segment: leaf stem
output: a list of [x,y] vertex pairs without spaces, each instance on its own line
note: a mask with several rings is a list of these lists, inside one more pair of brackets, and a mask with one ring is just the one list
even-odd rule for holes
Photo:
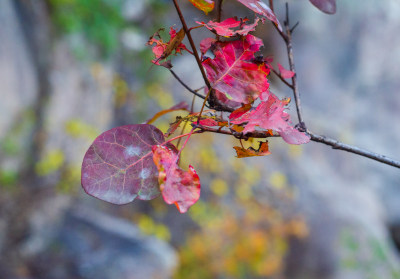
[[198,116],[197,123],[198,125],[200,120],[200,119],[205,106],[206,102],[209,97],[212,90],[212,88],[210,88],[203,102],[202,107]]
[[293,85],[286,81],[276,70],[272,69],[272,72],[285,84],[290,88],[293,90],[294,86],[293,88]]

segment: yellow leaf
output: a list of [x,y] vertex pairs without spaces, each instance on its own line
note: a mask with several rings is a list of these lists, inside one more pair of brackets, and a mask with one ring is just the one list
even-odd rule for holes
[[195,7],[201,10],[207,14],[214,9],[215,4],[214,1],[210,0],[189,0]]

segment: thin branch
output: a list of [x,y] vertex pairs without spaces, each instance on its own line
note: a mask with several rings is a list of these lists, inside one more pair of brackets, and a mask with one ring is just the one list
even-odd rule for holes
[[271,10],[274,12],[274,7],[273,0],[269,0],[269,5]]
[[169,69],[169,70],[173,76],[177,79],[178,82],[190,92],[196,96],[201,97],[199,98],[205,99],[205,96],[204,96],[200,94],[194,90],[193,90],[181,80],[178,76],[173,70]]
[[292,84],[288,83],[276,70],[272,69],[272,72],[285,84],[290,88],[293,90],[293,88],[294,88]]
[[179,17],[185,32],[190,44],[197,63],[202,75],[205,82],[208,88],[211,88],[211,86],[201,62],[198,52],[188,28],[185,20],[179,6],[177,2],[177,0],[172,0],[174,4]]
[[[218,0],[217,11],[217,20],[215,21],[220,22],[221,22],[222,14],[222,6],[223,0]],[[216,35],[216,40],[219,41],[220,39],[220,37],[217,33]]]
[[250,138],[262,138],[277,137],[281,137],[277,134],[271,135],[266,133],[262,131],[259,131],[249,132],[245,134],[238,132],[223,130],[221,128],[215,129],[203,126],[198,124],[192,123],[192,127],[196,128],[198,133],[209,132],[233,136],[239,139],[242,139],[247,140]]
[[294,31],[299,24],[301,22],[298,21],[290,30],[291,33],[293,34]]
[[349,145],[327,137],[315,134],[309,131],[308,130],[308,134],[310,135],[312,141],[322,143],[330,146],[334,149],[337,149],[345,151],[369,158],[373,160],[378,161],[385,164],[390,165],[397,168],[400,168],[400,161],[393,159],[383,155],[379,154],[363,149],[359,148],[355,146]]
[[217,13],[217,22],[221,22],[222,14],[222,4],[224,0],[218,0]]
[[286,19],[284,23],[286,30],[286,32],[287,40],[285,40],[287,48],[288,58],[289,62],[290,70],[296,74],[292,77],[292,84],[293,88],[292,88],[294,96],[296,107],[297,114],[301,130],[305,131],[306,130],[306,126],[304,120],[303,120],[301,104],[300,96],[297,83],[297,75],[295,67],[293,51],[292,44],[292,39],[289,20],[289,7],[287,2],[286,5]]

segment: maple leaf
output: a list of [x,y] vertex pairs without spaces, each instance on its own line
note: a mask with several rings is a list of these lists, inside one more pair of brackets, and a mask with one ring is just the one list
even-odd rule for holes
[[146,45],[151,46],[155,44],[156,45],[151,48],[156,58],[152,60],[152,63],[163,66],[167,68],[171,68],[173,66],[167,62],[159,63],[169,57],[174,52],[175,54],[180,53],[185,50],[191,53],[182,42],[185,36],[185,33],[183,28],[177,32],[173,27],[170,27],[170,33],[169,31],[170,39],[168,42],[164,42],[161,37],[159,33],[162,29],[158,31],[152,36],[149,39]]
[[210,0],[189,0],[195,7],[201,10],[207,14],[213,10],[215,5],[214,1]]
[[267,130],[272,130],[277,132],[288,144],[301,144],[309,142],[310,140],[309,136],[301,132],[289,125],[289,114],[284,111],[288,102],[279,100],[280,99],[271,92],[265,102],[263,101],[254,109],[246,112],[240,115],[235,114],[230,116],[231,123],[236,124],[245,124],[243,134],[255,131],[257,127]]
[[207,72],[207,76],[214,90],[216,90],[216,97],[220,94],[224,95],[225,99],[220,99],[221,102],[225,103],[229,101],[234,101],[238,106],[240,103],[247,104],[253,102],[261,93],[267,91],[269,87],[267,76],[270,72],[269,68],[263,63],[258,63],[254,55],[263,45],[262,40],[250,34],[237,40],[226,42],[217,42],[214,44],[213,51],[215,58],[206,58],[202,63]]
[[200,181],[198,176],[193,167],[189,165],[189,170],[187,171],[182,170],[178,165],[178,155],[176,150],[166,146],[156,145],[152,147],[154,164],[158,167],[159,175],[159,180],[160,188],[163,198],[167,204],[175,204],[178,209],[181,213],[185,213],[191,206],[197,202],[200,196]]
[[330,14],[335,14],[336,12],[336,0],[310,0],[311,3],[320,10],[325,13]]
[[[256,26],[257,26],[259,21],[263,22],[265,21],[257,17],[253,24],[246,25],[245,22],[249,21],[247,18],[239,20],[235,17],[233,18],[229,18],[221,22],[208,21],[208,23],[196,21],[196,23],[202,25],[211,31],[212,31],[221,36],[227,37],[231,37],[237,34],[244,36],[248,34],[249,32],[254,31]],[[234,30],[235,28],[239,28],[238,30]]]
[[252,147],[250,147],[247,149],[238,146],[232,147],[235,149],[238,158],[252,157],[255,156],[265,156],[271,154],[269,151],[268,142],[269,141],[263,142],[259,141],[259,146],[257,150]]
[[287,79],[292,78],[295,74],[294,72],[286,69],[279,63],[278,62],[278,66],[280,73],[280,74],[282,78]]
[[282,32],[282,28],[275,14],[274,13],[267,4],[260,0],[236,0],[241,3],[256,13],[264,16],[274,23],[278,28]]
[[155,198],[160,194],[158,184],[158,171],[152,159],[152,153],[151,146],[155,145],[159,145],[165,142],[162,132],[154,126],[145,124],[138,124],[134,125],[128,125],[114,128],[103,133],[98,137],[94,141],[85,154],[82,165],[82,175],[81,180],[83,189],[90,195],[105,201],[116,204],[125,204],[133,201],[136,197],[142,200],[149,200]]

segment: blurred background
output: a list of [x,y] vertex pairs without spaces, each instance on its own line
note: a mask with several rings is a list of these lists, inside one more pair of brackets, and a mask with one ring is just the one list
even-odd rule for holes
[[[80,187],[80,168],[83,156],[95,137],[111,127],[143,122],[157,112],[181,101],[191,103],[192,97],[163,67],[151,67],[152,52],[145,45],[149,37],[161,27],[181,26],[170,0],[0,0],[0,278],[11,279],[51,278],[68,279],[182,278],[371,279],[400,278],[399,252],[400,242],[400,170],[312,142],[303,146],[290,146],[275,138],[270,140],[271,156],[237,160],[232,146],[239,143],[223,135],[193,136],[183,154],[182,167],[190,163],[197,169],[202,182],[201,200],[185,214],[180,214],[174,206],[168,206],[159,198],[149,202],[138,201],[122,206],[111,205],[86,195]],[[380,153],[400,159],[400,65],[400,2],[396,0],[370,1],[338,1],[338,13],[330,16],[320,12],[306,0],[293,0],[289,2],[291,23],[300,22],[292,39],[305,119],[310,130]],[[269,24],[257,27],[255,35],[263,38],[265,45],[262,53],[287,67],[286,47]],[[195,90],[204,84],[192,56],[172,57],[175,72]],[[181,5],[189,25],[194,26],[196,20],[208,20],[217,16],[213,12],[207,17],[188,2],[181,0]],[[234,15],[255,17],[234,0],[225,0],[223,19]],[[292,97],[291,92],[271,76],[271,89],[280,97]],[[158,119],[155,125],[165,132],[177,113]],[[284,1],[275,0],[278,19],[284,19]],[[211,33],[198,29],[192,32],[197,43]],[[199,109],[202,103],[197,99],[194,106]]]

